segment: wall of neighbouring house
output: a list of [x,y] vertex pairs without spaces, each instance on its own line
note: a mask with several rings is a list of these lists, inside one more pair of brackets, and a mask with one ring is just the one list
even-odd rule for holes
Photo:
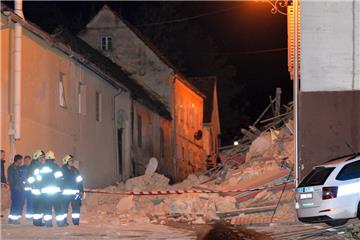
[[203,136],[200,140],[196,140],[194,136],[197,131],[201,131],[203,135],[203,98],[197,94],[182,82],[178,79],[175,80],[175,106],[176,136],[176,154],[175,158],[177,159],[176,164],[177,175],[176,180],[182,180],[188,175],[192,173],[204,170],[205,164],[205,153],[203,149]]
[[[88,24],[85,29],[79,33],[79,37],[111,59],[125,70],[131,74],[131,77],[143,83],[159,95],[164,103],[169,107],[171,103],[171,90],[172,70],[163,62],[157,56],[127,25],[111,10],[105,5],[99,12]],[[107,51],[101,51],[101,36],[111,36],[112,40],[112,49]]]
[[[165,172],[167,169],[167,164],[171,155],[171,148],[168,141],[166,144],[164,140],[168,140],[170,135],[170,123],[162,118],[157,114],[135,101],[133,103],[133,117],[134,121],[133,130],[133,155],[132,164],[133,174],[136,176],[143,175],[150,158],[154,157],[159,161],[158,172],[165,173],[170,176],[171,172]],[[164,138],[162,139],[161,129],[163,130]]]
[[[53,150],[57,157],[56,161],[60,165],[62,156],[66,153],[73,154],[79,161],[79,167],[84,179],[85,187],[99,187],[107,185],[119,179],[116,160],[114,110],[113,96],[117,93],[117,90],[97,75],[74,60],[65,55],[32,33],[24,29],[22,41],[22,92],[21,139],[16,142],[16,153],[24,154],[32,154],[36,149]],[[9,127],[9,121],[13,106],[13,48],[14,44],[13,33],[13,23],[9,26],[1,29],[1,128],[1,147],[8,153],[10,149],[9,138],[7,134]],[[86,110],[79,114],[79,99],[78,92],[80,83],[86,85]],[[101,93],[102,98],[101,103],[102,113],[100,122],[96,121],[95,115],[95,100],[96,92]],[[59,105],[59,82],[61,78],[64,82],[65,96],[65,108]],[[1,22],[6,23],[7,19],[2,15]]]
[[300,6],[301,32],[301,46],[300,89],[301,89],[299,106],[300,154],[301,178],[309,172],[313,166],[333,158],[353,152],[347,145],[351,145],[354,151],[360,151],[360,131],[356,130],[360,128],[360,76],[359,72],[360,24],[359,20],[360,14],[359,1],[331,1],[327,2],[303,1]]

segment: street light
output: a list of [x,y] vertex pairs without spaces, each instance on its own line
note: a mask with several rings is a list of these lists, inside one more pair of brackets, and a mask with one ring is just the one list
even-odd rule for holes
[[269,0],[255,0],[256,2],[259,1],[264,1],[271,5],[271,12],[272,14],[276,14],[278,13],[282,15],[287,15],[287,13],[286,9],[289,4],[293,1],[289,0],[277,0],[273,1]]

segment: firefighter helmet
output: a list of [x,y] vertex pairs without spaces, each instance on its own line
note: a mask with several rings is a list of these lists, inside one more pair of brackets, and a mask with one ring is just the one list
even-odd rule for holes
[[46,153],[45,158],[46,159],[56,160],[55,159],[55,153],[51,150],[50,150]]
[[33,155],[33,159],[37,160],[38,159],[39,159],[41,155],[45,155],[45,154],[43,150],[37,150]]
[[73,159],[73,156],[69,154],[66,154],[63,158],[62,160],[63,164],[67,164],[69,160]]

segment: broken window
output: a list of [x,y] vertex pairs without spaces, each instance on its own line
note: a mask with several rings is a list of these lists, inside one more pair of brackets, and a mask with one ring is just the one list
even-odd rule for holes
[[102,120],[102,94],[100,92],[96,92],[96,120],[97,122],[101,122]]
[[86,115],[87,110],[86,103],[86,94],[87,88],[85,84],[81,83],[79,83],[78,92],[79,109],[78,109],[80,114],[85,115]]
[[138,138],[137,136],[138,140],[138,147],[142,147],[142,119],[141,115],[138,115],[137,118],[137,132]]
[[66,89],[65,87],[67,78],[66,80],[66,74],[62,73],[60,73],[59,86],[59,105],[62,107],[66,108],[66,100],[65,95],[66,97],[65,89]]
[[110,36],[102,36],[101,43],[101,49],[107,51],[107,50],[111,50],[112,46],[112,37]]

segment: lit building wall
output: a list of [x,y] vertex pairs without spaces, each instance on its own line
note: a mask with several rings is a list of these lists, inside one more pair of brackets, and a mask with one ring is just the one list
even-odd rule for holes
[[300,85],[299,104],[300,158],[301,178],[305,176],[314,166],[334,158],[360,150],[360,88],[359,69],[360,27],[359,20],[360,12],[359,5],[360,1],[300,1],[301,35]]

